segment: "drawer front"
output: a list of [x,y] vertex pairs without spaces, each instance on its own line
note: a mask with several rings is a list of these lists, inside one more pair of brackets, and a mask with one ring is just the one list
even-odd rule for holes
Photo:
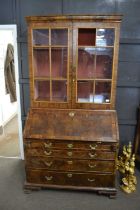
[[106,151],[101,152],[98,150],[94,151],[90,150],[58,150],[42,148],[30,148],[32,149],[26,148],[25,155],[25,156],[29,157],[30,156],[34,156],[32,157],[39,156],[48,157],[63,158],[86,159],[91,159],[108,160],[115,160],[115,152],[104,152]]
[[76,141],[54,140],[44,140],[36,141],[38,140],[34,140],[32,141],[26,141],[25,146],[25,148],[36,148],[55,149],[55,148],[62,149],[75,149],[82,150],[80,149],[89,150],[100,150],[111,151],[115,151],[116,149],[116,144],[114,143],[95,142],[84,142]]
[[87,160],[63,159],[44,158],[38,157],[34,157],[36,158],[30,158],[26,160],[26,167],[29,168],[44,168],[51,170],[68,171],[89,171],[100,172],[105,173],[103,172],[113,173],[115,169],[115,161],[103,161],[91,160]]
[[27,182],[32,183],[40,184],[55,185],[60,185],[64,186],[68,185],[73,186],[80,186],[99,187],[114,187],[115,183],[115,177],[112,173],[112,175],[106,174],[102,174],[84,173],[75,173],[65,172],[65,173],[49,171],[45,170],[27,170],[26,172],[27,178]]

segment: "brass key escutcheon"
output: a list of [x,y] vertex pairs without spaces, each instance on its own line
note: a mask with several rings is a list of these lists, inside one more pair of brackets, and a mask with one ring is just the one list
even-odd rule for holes
[[70,174],[69,172],[67,175],[68,178],[71,178],[72,176],[71,172]]
[[69,112],[69,116],[72,117],[74,117],[75,113],[73,112]]
[[92,179],[88,178],[89,183],[90,182],[94,182],[95,180],[96,179]]
[[70,157],[71,157],[73,153],[70,151],[66,153],[68,154],[67,155]]
[[73,148],[73,144],[67,144],[68,149],[69,148]]
[[69,160],[71,161],[67,161],[67,162],[69,165],[73,164],[73,161]]

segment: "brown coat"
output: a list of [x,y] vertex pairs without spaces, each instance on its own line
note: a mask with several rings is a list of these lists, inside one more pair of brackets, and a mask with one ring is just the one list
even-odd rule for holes
[[5,77],[6,94],[7,93],[9,93],[10,94],[10,98],[11,102],[15,102],[17,100],[16,95],[16,89],[15,74],[14,56],[14,49],[12,45],[13,44],[8,44],[7,49],[5,61],[4,71]]

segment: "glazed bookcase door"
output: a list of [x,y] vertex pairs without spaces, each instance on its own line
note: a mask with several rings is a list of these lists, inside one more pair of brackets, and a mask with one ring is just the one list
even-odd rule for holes
[[70,73],[72,46],[71,23],[51,23],[35,23],[30,26],[29,41],[30,64],[31,74],[30,76],[31,80],[30,88],[31,86],[31,92],[32,106],[35,107],[67,108],[71,107],[71,87],[70,83],[71,83]]
[[116,85],[117,67],[119,28],[118,24],[114,23],[101,23],[95,22],[97,23],[75,23],[73,27],[73,77],[72,82],[73,80],[72,91],[73,99],[72,104],[74,108],[104,109],[113,109],[115,104],[115,91]]

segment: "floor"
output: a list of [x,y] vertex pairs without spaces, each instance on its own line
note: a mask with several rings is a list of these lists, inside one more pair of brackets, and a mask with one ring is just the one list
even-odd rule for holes
[[18,135],[18,125],[17,114],[11,121],[7,123],[3,130],[3,132],[0,136],[0,156],[11,157],[17,157],[17,156],[19,157],[20,155]]
[[[137,175],[138,183],[136,192],[131,194],[126,194],[121,191],[118,185],[118,193],[116,199],[110,199],[105,196],[99,196],[93,193],[89,192],[68,191],[64,190],[50,190],[34,191],[30,194],[25,194],[23,190],[23,186],[25,178],[24,167],[24,161],[17,159],[6,159],[0,158],[0,210],[140,210],[140,172],[136,171]],[[117,181],[120,179],[118,177]]]

